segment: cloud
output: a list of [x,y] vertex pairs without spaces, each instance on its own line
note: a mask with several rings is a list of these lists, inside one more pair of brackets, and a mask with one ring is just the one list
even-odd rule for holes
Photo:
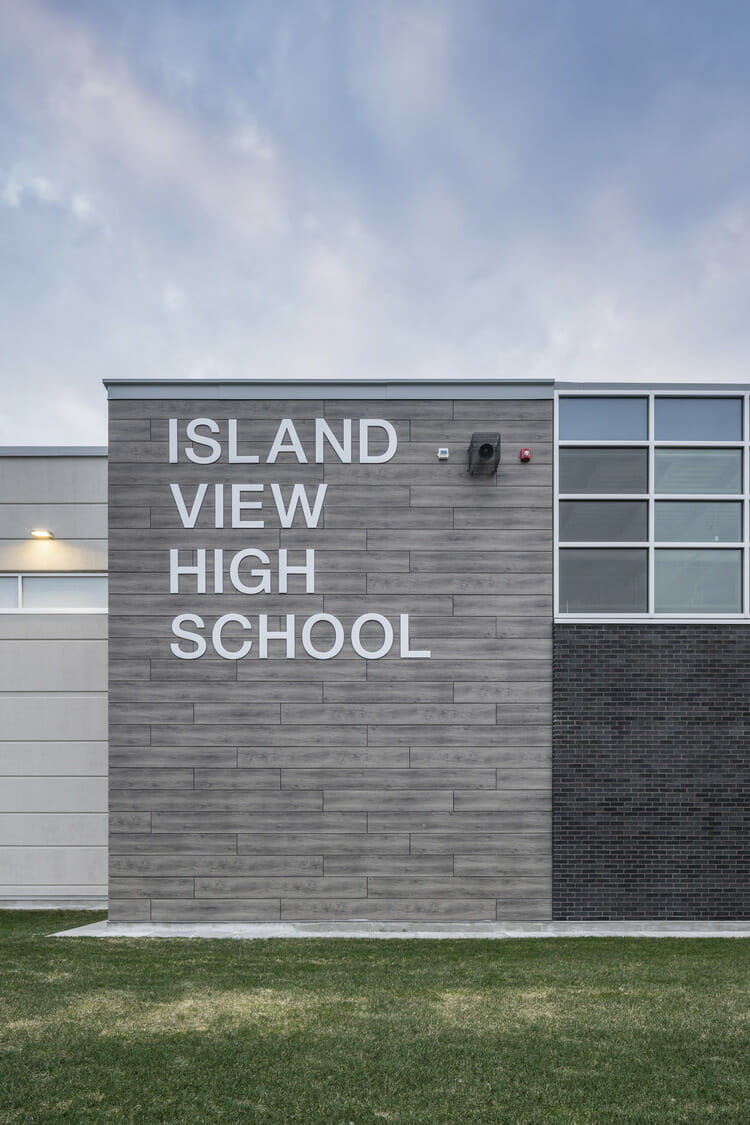
[[68,190],[62,183],[55,181],[44,175],[27,172],[15,167],[5,178],[0,191],[0,200],[7,207],[18,210],[30,204],[55,210],[63,217],[72,219],[82,226],[102,224],[92,201],[84,192]]
[[[105,440],[103,378],[552,378],[574,380],[746,380],[750,283],[747,68],[732,69],[725,56],[732,29],[666,19],[663,41],[652,42],[639,23],[638,2],[616,19],[594,6],[566,7],[549,20],[531,6],[467,0],[362,0],[346,5],[203,5],[114,7],[29,2],[0,8],[0,61],[9,112],[0,151],[0,221],[4,246],[0,346],[14,384],[2,417],[6,441],[37,440]],[[697,42],[708,37],[708,54],[691,52],[687,28]]]
[[76,150],[83,163],[99,168],[108,163],[120,168],[135,198],[157,192],[163,198],[221,217],[232,234],[252,238],[277,230],[284,220],[283,184],[273,171],[234,157],[230,146],[218,143],[212,133],[137,82],[124,61],[107,52],[84,23],[57,9],[29,0],[25,4],[0,7],[0,26],[6,50],[12,49],[28,62],[43,90],[44,110],[58,135],[70,149]]
[[182,289],[178,285],[168,282],[164,284],[162,291],[162,298],[164,309],[170,313],[179,313],[184,310],[186,303],[185,295]]
[[370,117],[386,141],[405,140],[417,130],[445,116],[450,95],[455,93],[452,66],[456,24],[462,17],[455,5],[439,0],[412,0],[408,4],[397,0],[380,0],[354,6],[353,54],[349,71],[350,82],[365,106]]

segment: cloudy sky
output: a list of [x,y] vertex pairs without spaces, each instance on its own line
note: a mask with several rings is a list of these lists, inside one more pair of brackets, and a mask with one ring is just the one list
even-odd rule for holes
[[3,393],[0,444],[104,444],[106,404],[101,378],[527,378],[750,381],[750,7],[740,0],[405,0],[18,0],[0,1],[0,349]]

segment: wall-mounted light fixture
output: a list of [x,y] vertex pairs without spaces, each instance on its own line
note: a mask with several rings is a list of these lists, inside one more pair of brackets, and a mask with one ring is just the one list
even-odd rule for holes
[[32,529],[30,533],[32,538],[43,540],[51,540],[55,538],[53,532],[47,529]]

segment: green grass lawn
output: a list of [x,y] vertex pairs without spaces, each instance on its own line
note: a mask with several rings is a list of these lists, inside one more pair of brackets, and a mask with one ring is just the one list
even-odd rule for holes
[[95,920],[93,914],[4,912],[0,914],[0,1122],[252,1122],[380,1125],[384,1122],[491,1123],[750,1122],[750,940],[609,939],[461,940],[222,940],[50,939],[50,932]]

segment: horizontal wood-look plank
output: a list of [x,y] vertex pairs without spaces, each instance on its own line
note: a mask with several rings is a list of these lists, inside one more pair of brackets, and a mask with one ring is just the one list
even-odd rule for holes
[[183,745],[151,746],[110,746],[109,753],[110,767],[137,768],[208,766],[230,768],[237,764],[237,749],[233,746],[207,746],[198,744],[189,748]]
[[[110,723],[115,724],[133,725],[171,723],[183,721],[192,719],[193,711],[192,704],[180,702],[152,703],[147,704],[139,702],[113,702],[109,706]],[[267,721],[273,721],[274,715],[269,709],[267,715]],[[274,705],[276,712],[278,712],[278,706]]]
[[[524,876],[543,876],[548,882],[551,880],[552,860],[550,853],[544,853],[527,855],[493,853],[489,854],[454,854],[452,858],[454,876],[488,876],[492,877],[507,876],[517,877]],[[425,859],[443,857],[426,855],[417,858]]]
[[498,571],[491,574],[467,572],[440,573],[416,572],[408,574],[371,574],[367,576],[366,591],[368,595],[436,594],[475,595],[485,594],[493,596],[551,594],[552,588],[551,568],[539,561],[542,572],[506,573]]
[[152,832],[187,833],[203,832],[276,833],[284,834],[305,832],[358,833],[367,831],[367,814],[363,812],[297,812],[221,811],[192,812],[183,811],[179,812],[153,812],[152,817]]
[[552,791],[552,772],[551,763],[547,767],[537,768],[500,768],[496,770],[498,790],[521,790],[542,789]]
[[312,746],[246,747],[239,746],[237,750],[238,764],[241,768],[276,767],[336,768],[400,768],[409,766],[409,746],[345,746],[340,747],[321,744]]
[[379,833],[363,831],[356,832],[300,831],[292,828],[282,834],[271,832],[238,832],[237,845],[239,854],[319,854],[324,857],[340,855],[347,856],[394,855],[409,856],[409,835],[404,832]]
[[193,770],[189,768],[110,767],[109,774],[109,781],[110,791],[124,789],[193,789]]
[[545,768],[551,765],[552,754],[551,737],[547,738],[546,744],[535,746],[511,745],[500,747],[490,744],[483,746],[474,745],[456,746],[447,744],[439,745],[412,746],[410,750],[410,761],[412,766],[426,768],[460,765],[469,767],[482,766],[498,766],[502,768]]
[[115,461],[120,460],[123,453],[127,453],[134,443],[150,441],[150,422],[147,416],[137,419],[123,419],[115,416],[115,412],[111,412],[109,427],[108,454]]
[[501,436],[501,461],[509,457],[508,450],[515,446],[513,455],[518,456],[518,450],[523,447],[533,446],[537,442],[552,442],[553,436],[551,415],[532,419],[506,419],[501,422],[496,411],[491,409],[482,414],[479,403],[473,412],[468,412],[460,419],[438,425],[420,418],[417,414],[411,424],[411,440],[418,442],[432,442],[442,445],[457,445],[456,454],[458,458],[465,457],[473,432],[490,432],[499,429]]
[[418,810],[449,811],[453,809],[453,794],[451,790],[383,789],[370,788],[357,790],[350,789],[336,790],[325,790],[323,796],[323,808],[327,811],[350,811],[365,810],[369,812]]
[[521,681],[499,682],[454,682],[453,686],[455,702],[463,703],[495,702],[499,704],[535,704],[539,707],[551,705],[552,691],[551,681]]
[[151,831],[152,824],[150,811],[111,811],[109,817],[109,824],[110,842],[114,835],[125,833],[147,833]]
[[194,771],[194,786],[196,790],[243,790],[247,789],[278,790],[281,786],[281,770],[276,768],[198,768]]
[[437,746],[474,747],[491,745],[497,747],[546,746],[551,745],[551,726],[539,724],[486,726],[480,725],[453,725],[437,726],[415,723],[408,725],[372,725],[368,727],[368,740],[370,745],[385,744],[409,744],[413,749],[425,744]]
[[108,901],[108,920],[113,921],[146,922],[151,919],[151,902],[150,898],[132,899],[128,898],[118,899],[111,895]]
[[[545,593],[525,595],[502,594],[493,594],[481,596],[457,593],[454,599],[454,608],[456,613],[468,616],[476,615],[483,616],[490,614],[500,617],[538,616],[550,620],[552,612],[552,598]],[[551,660],[551,650],[549,646],[545,658]]]
[[237,398],[219,400],[208,397],[204,399],[123,399],[109,400],[110,418],[118,421],[141,418],[150,419],[153,427],[158,421],[174,417],[184,421],[201,417],[211,417],[218,421],[230,418],[246,419],[251,422],[264,419],[276,422],[285,417],[292,417],[296,419],[323,417],[324,399],[285,399],[281,396],[276,399],[249,398],[246,391],[244,395],[239,384]]
[[496,785],[496,769],[437,769],[433,770],[417,769],[357,768],[335,769],[290,769],[282,770],[282,787],[286,789],[354,789],[369,790],[404,789],[433,790],[442,789],[453,790],[459,786],[463,789],[494,790]]
[[209,813],[241,813],[251,815],[255,812],[291,814],[323,809],[322,793],[318,791],[263,789],[243,789],[221,791],[201,789],[191,790],[172,789],[112,790],[110,794],[110,810],[148,810],[162,813],[173,812],[188,815]]
[[416,417],[433,420],[453,419],[453,402],[449,399],[402,399],[392,398],[352,399],[325,399],[324,409],[325,417],[329,420],[346,417],[386,419],[392,422],[399,420],[410,421]]
[[291,704],[281,704],[281,722],[295,724],[350,724],[354,723],[379,724],[428,723],[494,725],[496,721],[495,707],[491,705],[400,704],[385,702],[381,704],[329,704],[325,705]]
[[109,885],[109,893],[111,897],[118,899],[153,897],[182,898],[192,898],[194,893],[194,880],[190,877],[172,877],[141,875],[130,875],[123,877],[110,874]]
[[522,790],[518,789],[476,792],[456,789],[454,793],[454,808],[456,812],[474,811],[478,812],[507,811],[532,811],[551,812],[552,800],[552,789],[538,789]]
[[[179,851],[175,854],[153,852],[121,855],[117,854],[110,857],[110,875],[115,876],[155,875],[160,876],[189,876],[193,878],[201,876],[312,876],[323,874],[323,855],[288,855],[184,854]],[[362,874],[355,871],[349,872],[345,871],[340,874]],[[445,863],[443,857],[437,857],[436,862]]]
[[204,682],[170,680],[144,681],[121,681],[110,687],[110,702],[151,703],[171,701],[177,703],[207,703],[226,706],[228,713],[233,708],[248,714],[259,703],[297,702],[302,703],[322,703],[322,682],[278,681],[266,678],[258,680],[228,681],[211,680]]
[[468,553],[462,550],[410,551],[410,572],[452,573],[468,569],[472,575],[483,573],[500,573],[519,572],[541,574],[552,569],[552,551],[546,549],[522,551],[504,550],[493,551],[479,550]]
[[341,876],[264,876],[237,876],[202,876],[195,879],[195,898],[238,898],[243,899],[279,897],[292,898],[325,897],[333,896],[358,898],[367,895],[367,880],[363,877]]
[[[296,725],[256,725],[249,714],[247,723],[242,725],[204,723],[196,726],[185,724],[164,724],[145,729],[152,732],[151,745],[171,745],[181,742],[186,746],[199,745],[213,745],[218,746],[239,745],[264,747],[297,745],[301,747],[320,746],[367,746],[367,727],[363,725],[323,725],[312,727]],[[395,740],[380,739],[387,746]]]
[[489,489],[477,488],[473,480],[469,486],[451,488],[417,484],[411,487],[411,500],[412,510],[434,509],[441,510],[447,505],[462,509],[470,507],[479,511],[496,508],[495,523],[502,523],[505,510],[517,508],[528,510],[550,508],[552,503],[551,476],[546,483],[523,484]]
[[551,826],[542,831],[509,829],[504,831],[475,831],[470,828],[465,831],[416,831],[411,834],[411,851],[413,855],[431,854],[474,855],[487,856],[496,855],[509,857],[516,856],[545,856],[551,864],[552,847],[551,830]]
[[[338,658],[324,661],[302,656],[299,653],[293,661],[279,660],[274,661],[270,673],[275,681],[288,680],[295,682],[307,681],[364,680],[367,673],[367,663],[360,658],[344,659]],[[240,681],[264,679],[264,669],[268,667],[266,662],[246,660],[238,662],[237,674]]]
[[[324,702],[329,703],[340,703],[350,705],[358,703],[391,703],[408,702],[415,704],[432,702],[437,703],[452,703],[454,698],[454,686],[448,682],[417,682],[401,683],[389,681],[347,681],[323,684]],[[481,700],[477,702],[491,702],[495,700]]]
[[[476,638],[482,637],[493,638],[497,635],[497,619],[493,616],[481,617],[421,617],[410,614],[410,636],[415,648],[430,647],[422,643],[434,638],[445,639],[457,637]],[[341,622],[346,623],[347,619]]]
[[[536,551],[553,550],[552,531],[507,527],[506,518],[517,518],[503,514],[503,528],[484,531],[419,529],[415,528],[386,530],[367,529],[367,549],[425,551],[439,552],[443,550],[463,553],[468,565],[471,553],[478,551]],[[549,515],[551,529],[551,511]]]
[[551,425],[553,404],[551,399],[524,400],[520,399],[500,400],[489,397],[485,400],[477,399],[457,399],[454,403],[454,418],[458,421],[469,419],[495,418],[498,422],[507,424],[508,420],[545,421]]
[[405,682],[420,681],[448,681],[457,684],[464,681],[497,682],[552,682],[551,659],[498,658],[493,654],[493,659],[480,659],[469,661],[460,658],[460,654],[451,653],[450,646],[446,646],[441,656],[437,649],[430,660],[400,660],[390,657],[368,662],[366,670],[368,681],[376,680]]
[[548,813],[533,811],[456,812],[427,811],[422,813],[418,808],[399,812],[368,812],[368,828],[374,832],[407,831],[411,833],[464,831],[468,833],[484,832],[542,832],[550,825],[550,819]]
[[387,876],[374,876],[367,879],[368,894],[375,897],[396,898],[450,897],[465,898],[475,897],[482,898],[523,898],[532,901],[541,899],[547,901],[551,893],[551,875],[537,876],[501,876],[483,877],[457,876],[453,877]]
[[154,898],[151,902],[151,922],[190,922],[213,921],[254,922],[277,921],[280,916],[280,899],[252,899],[248,900],[234,899],[168,899]]
[[[150,832],[150,814],[148,814],[149,822],[148,827],[142,831],[135,830],[110,837],[110,862],[113,855],[131,856],[154,855],[165,853],[183,856],[208,856],[216,854],[234,855],[237,850],[237,834],[228,832]],[[119,873],[123,875],[124,862],[119,867]],[[133,860],[134,869],[137,869],[139,861]]]
[[496,920],[496,899],[454,899],[436,898],[415,900],[362,898],[358,899],[309,899],[281,900],[281,921],[356,920],[365,919],[375,921],[457,921],[466,922]]
[[365,506],[344,506],[336,507],[324,513],[324,524],[326,528],[350,528],[377,529],[419,528],[432,530],[441,528],[453,529],[453,512],[451,508],[394,508],[386,504],[372,505]]
[[451,876],[453,872],[453,856],[439,856],[358,855],[343,854],[326,856],[324,860],[324,868],[326,875],[362,875],[366,876],[385,875],[410,875],[415,876],[438,875]]

